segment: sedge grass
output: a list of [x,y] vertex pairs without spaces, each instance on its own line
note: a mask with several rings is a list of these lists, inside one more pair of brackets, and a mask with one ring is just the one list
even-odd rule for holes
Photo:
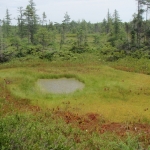
[[[70,102],[69,110],[76,113],[82,114],[92,112],[100,114],[108,120],[117,122],[121,122],[132,121],[137,122],[139,119],[143,122],[150,122],[150,114],[148,106],[150,106],[149,95],[150,97],[150,77],[147,75],[136,73],[130,72],[126,72],[114,69],[101,63],[79,62],[54,62],[40,61],[36,61],[31,63],[21,65],[19,64],[17,68],[13,62],[13,67],[8,67],[12,65],[12,64],[7,64],[8,68],[4,68],[1,64],[0,78],[3,79],[9,80],[12,82],[5,86],[11,93],[15,98],[28,99],[33,103],[41,106],[42,107],[57,108],[55,107],[66,108],[61,104],[64,102]],[[53,94],[42,93],[36,83],[37,80],[41,78],[58,78],[61,77],[65,77],[69,78],[72,77],[76,78],[81,81],[85,84],[85,88],[83,90],[72,93],[67,95],[63,94],[59,95]]]

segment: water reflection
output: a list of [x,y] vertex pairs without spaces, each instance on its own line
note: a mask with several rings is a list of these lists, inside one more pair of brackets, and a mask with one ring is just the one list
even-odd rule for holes
[[77,90],[82,90],[84,88],[84,84],[81,82],[73,78],[62,78],[58,79],[39,79],[37,82],[39,86],[40,86],[43,91],[51,93],[60,94],[66,94],[71,93]]

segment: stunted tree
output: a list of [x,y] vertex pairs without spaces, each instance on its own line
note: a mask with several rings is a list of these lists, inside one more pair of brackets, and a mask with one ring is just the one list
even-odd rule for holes
[[95,23],[94,26],[94,32],[96,33],[100,32],[99,24],[97,23]]
[[64,20],[62,21],[64,25],[64,29],[66,33],[69,32],[69,29],[70,17],[66,11],[64,18]]
[[107,33],[107,22],[105,18],[104,18],[102,23],[101,26],[102,33]]
[[100,42],[100,37],[97,33],[95,36],[94,34],[94,40],[93,41],[95,45],[98,45]]
[[50,36],[51,36],[49,32],[48,32],[46,28],[40,28],[37,33],[36,35],[35,33],[35,36],[39,44],[40,43],[43,47],[44,50],[48,45],[50,42]]
[[113,15],[113,19],[114,33],[116,38],[117,38],[120,32],[120,21],[121,23],[119,15],[117,10],[115,10]]
[[[126,37],[128,48],[129,50],[130,48],[130,36],[131,28],[129,23],[125,22],[125,27]],[[132,36],[133,36],[133,35],[132,34]]]
[[77,41],[78,47],[81,47],[83,42],[84,36],[84,31],[81,29],[79,29],[77,33]]
[[145,11],[143,8],[144,4],[145,6],[146,0],[136,0],[137,2],[137,4],[138,12],[136,17],[134,17],[134,21],[136,24],[136,28],[135,28],[137,40],[137,47],[139,48],[141,44],[141,36],[143,24],[143,14]]
[[66,34],[65,29],[65,25],[66,24],[62,23],[60,33],[60,50],[61,50],[64,43],[65,43],[65,40],[66,36],[65,38]]
[[4,20],[3,21],[3,28],[5,37],[9,37],[10,36],[11,28],[11,13],[10,15],[8,8],[6,11],[6,15]]
[[52,31],[55,30],[55,27],[52,21],[49,20],[49,22],[47,26],[48,31]]
[[43,27],[47,22],[46,18],[48,17],[46,15],[44,11],[42,15],[42,21],[41,19],[42,25]]
[[150,39],[150,32],[149,23],[148,16],[150,9],[150,0],[145,0],[147,1],[143,4],[146,6],[146,11],[145,9],[146,13],[145,21],[146,19],[145,24],[145,30],[144,28],[145,36],[145,42],[149,43]]
[[12,38],[14,37],[10,38],[11,46],[14,46],[15,47],[18,54],[18,57],[22,56],[22,48],[20,48],[21,44],[21,39],[18,37]]
[[2,20],[0,20],[0,62],[2,60],[3,56],[3,35],[2,24]]
[[145,4],[146,6],[146,22],[148,19],[148,15],[150,8],[150,0],[146,0]]
[[140,36],[140,31],[142,26],[142,22],[143,18],[142,15],[144,11],[142,8],[143,6],[143,2],[146,0],[137,0],[138,4],[138,8],[137,21],[137,44],[139,48],[140,46],[140,39],[141,41]]
[[24,13],[24,14],[26,18],[26,25],[28,33],[28,42],[34,43],[34,35],[36,32],[37,31],[38,17],[36,13],[36,9],[35,6],[36,6],[34,2],[32,1],[34,0],[30,0],[29,3],[29,5],[27,5],[26,9]]
[[79,45],[80,47],[81,45],[84,46],[87,44],[87,35],[88,31],[87,22],[84,20],[82,20],[79,26],[79,29],[77,33],[77,37]]
[[71,33],[76,33],[77,31],[77,22],[72,20],[70,23],[70,29]]
[[87,42],[87,31],[88,33],[87,28],[87,22],[84,20],[82,20],[79,25],[77,33],[77,41],[78,47],[81,47],[84,46],[82,47],[86,46]]
[[111,15],[108,9],[107,17],[107,21],[106,30],[107,34],[111,32],[112,24],[112,20]]
[[70,17],[66,11],[64,18],[64,20],[62,21],[60,33],[61,34],[60,38],[61,36],[60,41],[60,49],[61,49],[63,44],[65,43],[66,35],[69,31],[70,30],[69,27]]
[[21,39],[24,37],[25,33],[25,25],[24,12],[23,7],[19,7],[18,10],[19,14],[18,19],[18,34]]

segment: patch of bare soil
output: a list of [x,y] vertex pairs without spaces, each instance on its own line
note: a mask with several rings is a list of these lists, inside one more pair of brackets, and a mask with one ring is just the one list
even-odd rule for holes
[[81,129],[82,130],[84,130],[89,133],[96,132],[100,134],[103,134],[107,132],[110,133],[112,133],[119,136],[123,138],[127,136],[129,134],[138,137],[140,142],[144,143],[144,145],[150,145],[150,124],[134,123],[125,123],[109,122],[105,121],[99,114],[89,113],[83,116],[79,116],[78,114],[74,114],[70,112],[55,111],[55,114],[58,116],[63,118],[67,124],[72,124],[73,127],[77,127]]

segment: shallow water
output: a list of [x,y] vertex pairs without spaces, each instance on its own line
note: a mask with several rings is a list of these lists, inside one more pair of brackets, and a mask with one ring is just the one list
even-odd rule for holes
[[41,88],[44,91],[49,93],[62,94],[68,94],[76,91],[77,90],[82,90],[84,88],[84,84],[81,82],[73,78],[62,78],[58,79],[39,79],[37,82],[37,83]]

